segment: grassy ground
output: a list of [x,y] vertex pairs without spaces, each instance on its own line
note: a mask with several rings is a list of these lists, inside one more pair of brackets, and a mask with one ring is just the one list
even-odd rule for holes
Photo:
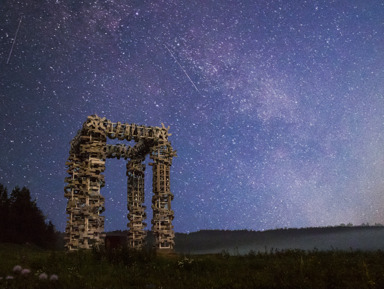
[[[71,253],[66,253],[62,251],[43,251],[36,247],[7,244],[0,244],[0,278],[0,288],[181,288],[363,288],[384,288],[384,252],[334,251],[323,252],[319,251],[308,252],[300,251],[292,251],[256,253],[252,252],[244,256],[231,256],[225,252],[215,255],[157,255],[151,251],[139,252],[123,249],[106,252],[98,250],[82,251]],[[30,269],[30,273],[24,276],[20,273],[14,273],[12,268],[16,265]],[[52,274],[58,275],[58,280],[53,281],[48,280]],[[40,280],[39,276],[43,273],[47,274],[47,280]],[[6,279],[10,275],[15,279]]]

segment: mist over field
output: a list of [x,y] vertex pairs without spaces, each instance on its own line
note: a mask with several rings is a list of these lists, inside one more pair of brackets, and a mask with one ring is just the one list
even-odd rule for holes
[[354,250],[384,250],[384,227],[330,227],[327,228],[287,229],[274,230],[262,232],[244,231],[201,231],[189,234],[177,234],[175,251],[180,252],[194,254],[203,254],[220,253],[225,251],[231,254],[247,254],[252,250],[256,252],[269,252],[272,250],[278,250],[295,249],[312,251],[313,250],[343,250],[347,251]]

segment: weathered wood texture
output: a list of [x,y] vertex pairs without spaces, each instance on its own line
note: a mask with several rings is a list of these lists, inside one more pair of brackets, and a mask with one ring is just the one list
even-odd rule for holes
[[[145,167],[143,163],[148,153],[153,161],[152,165],[153,171],[153,188],[152,207],[153,211],[152,228],[155,238],[155,247],[160,250],[173,249],[174,243],[174,233],[172,223],[174,216],[171,206],[172,194],[170,190],[170,167],[172,163],[172,159],[176,154],[168,140],[169,128],[141,126],[134,124],[113,123],[106,119],[93,115],[88,117],[82,128],[72,140],[69,157],[66,163],[69,176],[65,180],[65,196],[68,200],[66,211],[68,215],[66,230],[66,246],[67,250],[88,249],[94,245],[98,246],[103,244],[105,235],[104,230],[104,217],[100,215],[104,210],[104,198],[99,191],[105,184],[103,173],[105,169],[105,158],[122,158],[127,160],[128,194],[128,246],[132,248],[141,248],[144,244],[146,225],[144,221],[146,217],[144,202],[144,176]],[[137,143],[132,147],[123,144],[111,145],[106,144],[107,138],[131,141],[132,139]]]

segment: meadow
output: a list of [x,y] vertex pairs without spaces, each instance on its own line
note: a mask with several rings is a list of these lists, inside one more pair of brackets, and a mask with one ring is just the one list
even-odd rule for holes
[[[384,288],[384,252],[379,250],[375,251],[340,251],[336,250],[326,251],[318,251],[288,250],[280,251],[271,249],[263,252],[252,251],[244,255],[232,255],[225,251],[218,254],[195,255],[171,254],[166,255],[158,254],[152,250],[134,251],[124,248],[109,250],[101,249],[72,252],[45,250],[29,245],[0,244],[0,288],[148,288],[293,288]],[[27,269],[27,274],[21,272],[20,268]],[[16,265],[20,266],[16,272],[12,271]]]

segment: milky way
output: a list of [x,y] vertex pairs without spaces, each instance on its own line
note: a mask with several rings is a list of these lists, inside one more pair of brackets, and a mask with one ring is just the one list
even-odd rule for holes
[[[175,197],[172,204],[175,215],[174,225],[177,232],[195,231],[201,229],[244,229],[261,230],[279,227],[327,226],[343,223],[384,223],[384,4],[379,1],[208,1],[204,0],[176,1],[53,1],[35,1],[5,0],[0,9],[0,181],[11,190],[16,186],[28,186],[38,205],[59,230],[63,230],[66,222],[64,192],[65,164],[70,147],[69,143],[88,115],[95,114],[116,121],[153,126],[170,125],[172,146],[179,152],[172,165],[171,190]],[[107,183],[102,192],[106,199],[106,230],[125,229],[127,221],[125,164],[123,160],[108,160],[105,174]],[[151,192],[151,171],[148,167],[146,184],[146,205],[150,210]]]

